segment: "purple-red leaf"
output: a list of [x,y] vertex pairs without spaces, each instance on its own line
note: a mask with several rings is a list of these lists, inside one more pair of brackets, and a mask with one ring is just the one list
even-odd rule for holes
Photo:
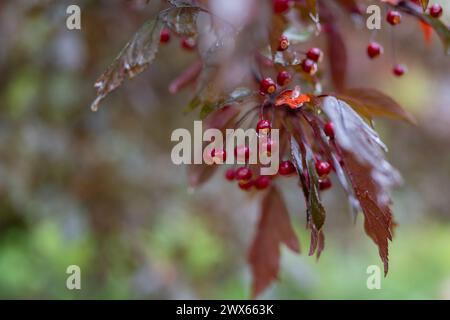
[[340,31],[335,24],[330,24],[329,31],[327,34],[328,46],[328,56],[330,65],[331,73],[331,78],[334,86],[337,91],[340,91],[344,89],[346,85],[347,63],[347,56],[346,47],[344,42]]
[[347,102],[357,112],[365,117],[370,119],[377,116],[390,118],[397,120],[403,120],[414,124],[417,122],[412,115],[408,112],[394,100],[390,97],[375,89],[361,88],[354,88],[350,89],[347,89],[337,95],[338,98]]
[[257,228],[256,235],[251,246],[248,257],[252,272],[253,277],[252,292],[254,298],[267,288],[277,277],[279,271],[280,249],[281,244],[284,244],[292,250],[296,252],[300,252],[299,241],[291,225],[289,215],[283,199],[277,189],[273,187],[266,193],[262,202],[261,215]]
[[385,274],[388,270],[388,240],[392,240],[392,231],[393,221],[390,207],[391,201],[389,192],[392,187],[400,183],[401,178],[397,171],[385,160],[384,153],[385,147],[374,130],[369,127],[353,109],[344,102],[332,97],[328,97],[324,99],[322,108],[334,125],[336,146],[344,163],[343,167],[352,184],[355,195],[365,216],[365,231],[378,246],[380,255],[385,267]]
[[159,48],[160,34],[163,27],[163,20],[158,16],[156,19],[146,22],[134,36],[132,40],[126,45],[108,69],[100,77],[95,84],[97,91],[97,96],[91,106],[92,111],[97,111],[100,102],[111,92],[121,85],[126,78],[131,79],[145,70],[153,61]]
[[393,220],[392,213],[388,203],[380,203],[377,199],[378,188],[380,187],[373,178],[371,174],[372,169],[369,165],[364,165],[355,159],[354,155],[347,151],[343,151],[343,160],[345,164],[344,168],[351,182],[365,217],[364,224],[365,231],[377,245],[379,250],[379,254],[384,264],[384,271],[386,275],[388,271],[388,241],[392,240]]

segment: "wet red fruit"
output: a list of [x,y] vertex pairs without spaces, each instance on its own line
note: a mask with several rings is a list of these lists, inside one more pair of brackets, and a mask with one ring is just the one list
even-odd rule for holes
[[260,84],[260,92],[264,94],[271,94],[275,92],[276,90],[276,84],[273,79],[269,78],[266,78],[262,80]]
[[398,77],[400,77],[404,75],[407,71],[407,67],[401,64],[398,64],[394,66],[393,71],[394,75]]
[[275,13],[280,14],[285,12],[290,8],[290,4],[291,0],[273,0],[273,9]]
[[400,12],[393,10],[389,10],[386,18],[389,24],[394,25],[400,24],[401,22],[401,17],[402,19]]
[[334,134],[334,127],[332,122],[327,122],[324,126],[324,132],[329,138],[333,139],[335,135]]
[[245,161],[243,160],[248,161],[250,156],[250,150],[248,147],[244,146],[236,146],[234,150],[234,155],[238,160]]
[[319,183],[319,190],[323,191],[331,188],[332,186],[332,184],[331,179],[327,178],[326,179],[320,180]]
[[318,177],[324,177],[328,175],[330,173],[331,169],[331,165],[326,161],[317,161],[315,165],[317,174],[320,176]]
[[270,184],[270,178],[266,176],[259,176],[253,183],[256,189],[261,190],[266,189]]
[[434,18],[438,18],[442,16],[443,11],[442,7],[438,4],[434,4],[430,7],[429,12],[429,14]]
[[255,183],[251,180],[247,181],[239,181],[238,184],[239,188],[246,191],[250,190],[254,184]]
[[287,71],[280,71],[277,77],[277,81],[278,85],[283,86],[287,85],[292,79],[292,78],[291,74]]
[[188,50],[192,50],[196,48],[196,43],[194,39],[188,38],[184,38],[183,40],[182,38],[181,44],[182,48]]
[[309,59],[304,59],[301,64],[302,68],[303,71],[311,75],[314,75],[317,71],[317,65],[313,60]]
[[226,161],[226,151],[223,149],[213,149],[211,152],[211,156],[214,162],[217,163],[222,163]]
[[309,59],[317,63],[318,62],[319,62],[322,60],[323,54],[321,50],[318,48],[314,47],[309,49],[306,55],[308,59]]
[[275,148],[276,147],[276,143],[270,138],[268,137],[264,137],[261,143],[261,148],[260,152],[264,153],[268,156],[270,156]]
[[278,48],[277,50],[283,52],[281,51],[286,51],[289,47],[289,39],[285,36],[284,35],[280,37],[279,41]]
[[227,169],[225,173],[225,177],[228,181],[232,181],[234,180],[236,175],[236,171],[232,168],[228,169]]
[[257,130],[257,134],[258,133],[266,134],[269,133],[271,129],[271,125],[269,120],[263,119],[258,122],[256,130]]
[[283,176],[286,176],[294,174],[296,171],[296,169],[292,162],[288,160],[284,161],[282,161],[279,166],[279,174]]
[[377,57],[383,53],[383,49],[381,45],[375,42],[371,42],[368,46],[367,49],[367,53],[370,58],[373,59]]
[[170,32],[168,29],[163,29],[160,34],[160,43],[167,43],[169,42],[171,37]]
[[240,167],[242,168],[237,169],[235,176],[237,180],[242,181],[246,181],[250,180],[252,176],[252,172],[249,168],[245,167]]

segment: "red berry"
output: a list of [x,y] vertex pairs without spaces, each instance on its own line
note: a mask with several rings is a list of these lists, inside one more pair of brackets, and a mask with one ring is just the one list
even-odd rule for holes
[[163,29],[160,34],[160,43],[167,43],[169,42],[171,37],[170,32],[168,29]]
[[308,59],[309,59],[317,63],[318,62],[319,62],[322,60],[323,54],[321,50],[318,48],[314,47],[309,49],[306,55]]
[[328,189],[332,187],[332,183],[330,179],[328,178],[324,179],[319,181],[319,190],[323,191]]
[[388,10],[387,18],[386,18],[389,24],[394,25],[400,24],[402,16],[401,16],[400,12],[394,10],[390,10],[389,12]]
[[250,190],[254,183],[252,180],[248,180],[250,181],[239,181],[238,184],[239,188],[246,191]]
[[273,0],[273,8],[275,13],[280,14],[285,12],[289,9],[291,0]]
[[266,153],[267,156],[270,156],[272,152],[272,150],[276,147],[276,143],[270,138],[268,137],[264,137],[261,144],[261,148],[260,152],[262,152]]
[[270,178],[266,176],[260,176],[254,181],[254,185],[256,189],[261,190],[265,189],[269,186],[270,182]]
[[278,85],[283,86],[287,85],[292,79],[292,78],[291,74],[287,71],[280,71],[277,77],[277,81]]
[[261,133],[266,134],[271,131],[271,126],[270,121],[266,120],[267,119],[263,119],[259,121],[257,125],[257,129],[258,133]]
[[181,44],[182,48],[188,50],[192,50],[196,48],[196,43],[194,39],[190,38],[183,38],[181,42]]
[[250,156],[250,150],[248,147],[244,146],[236,146],[234,150],[234,156],[239,160],[243,160],[248,161]]
[[240,181],[246,181],[250,180],[252,176],[252,172],[249,168],[245,167],[240,167],[236,172],[236,179]]
[[334,127],[332,122],[327,122],[324,126],[324,132],[329,138],[333,139],[335,135],[334,134]]
[[296,169],[292,162],[288,160],[284,161],[282,161],[279,166],[279,171],[280,175],[286,176],[294,174],[296,171]]
[[434,18],[438,18],[442,15],[443,11],[442,7],[438,4],[434,4],[430,7],[429,12],[429,14]]
[[271,94],[275,92],[276,90],[276,83],[270,78],[266,78],[262,80],[260,84],[260,92],[264,94]]
[[211,156],[213,159],[214,163],[222,163],[226,161],[226,150],[222,149],[213,149],[211,152]]
[[367,48],[367,53],[370,58],[373,59],[377,57],[381,54],[383,53],[383,47],[379,44],[375,42],[371,42]]
[[233,181],[235,179],[236,171],[232,168],[228,169],[227,170],[225,173],[225,178],[229,181]]
[[394,75],[398,77],[400,77],[404,75],[407,71],[407,67],[406,66],[401,64],[398,64],[394,66],[393,71]]
[[316,170],[319,176],[322,177],[326,176],[330,173],[331,169],[331,165],[326,161],[317,161],[315,166],[316,168]]
[[285,36],[284,35],[279,38],[278,52],[279,51],[285,51],[289,48],[290,42],[289,44],[289,39]]
[[303,71],[311,75],[314,75],[317,71],[317,65],[313,60],[309,59],[304,59],[301,64]]

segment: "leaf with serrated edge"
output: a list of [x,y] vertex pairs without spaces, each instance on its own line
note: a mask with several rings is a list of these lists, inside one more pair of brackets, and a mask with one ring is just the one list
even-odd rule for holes
[[126,78],[131,79],[145,70],[153,61],[158,50],[159,45],[160,33],[163,27],[163,21],[158,17],[145,23],[141,28],[134,36],[132,40],[127,44],[106,72],[102,74],[95,84],[97,91],[97,96],[91,106],[92,111],[97,111],[100,102],[111,92],[121,85]]
[[359,202],[365,218],[365,231],[378,246],[380,255],[385,267],[385,274],[388,269],[388,242],[392,237],[392,216],[389,206],[391,204],[390,189],[401,182],[401,178],[397,171],[385,160],[383,151],[387,149],[377,135],[356,113],[353,109],[344,102],[332,97],[326,97],[323,102],[322,108],[334,126],[336,144],[344,162],[343,167],[352,183],[355,195]]
[[252,292],[254,298],[267,288],[277,277],[279,271],[280,249],[281,244],[285,244],[289,248],[295,252],[300,252],[300,248],[298,239],[291,225],[290,218],[286,206],[282,197],[278,190],[273,186],[264,196],[261,206],[261,213],[257,227],[256,234],[249,251],[248,258],[250,264],[253,277]]

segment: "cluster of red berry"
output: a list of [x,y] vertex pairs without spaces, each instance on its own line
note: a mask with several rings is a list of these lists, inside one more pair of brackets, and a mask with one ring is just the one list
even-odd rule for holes
[[[180,42],[181,47],[186,50],[190,51],[195,49],[196,47],[196,43],[194,39],[192,38],[182,38]],[[169,30],[165,28],[161,31],[160,36],[160,43],[163,44],[169,43],[171,39],[171,35]]]
[[[383,54],[384,48],[378,43],[373,41],[368,44],[367,51],[368,56],[372,59],[376,58],[382,54]],[[386,19],[389,24],[393,26],[400,24],[402,20],[402,16],[400,12],[395,10],[389,10],[387,14]],[[443,12],[442,7],[438,4],[433,4],[429,9],[429,15],[433,18],[440,18]],[[395,76],[400,77],[404,75],[407,71],[407,67],[403,64],[396,63],[393,68],[392,71]]]
[[[259,175],[258,177],[254,178],[253,172],[249,166],[244,166],[237,168],[229,168],[225,173],[225,178],[229,181],[238,181],[238,185],[240,189],[247,191],[251,190],[253,188],[257,190],[263,190],[269,187],[272,180],[279,176],[289,177],[295,175],[297,171],[291,160],[282,160],[279,165],[278,174],[273,176]],[[332,183],[329,175],[333,167],[331,163],[325,160],[320,160],[318,155],[316,158],[315,168],[319,178],[319,189],[322,191],[326,190],[332,187]],[[267,135],[270,133],[271,128],[270,121],[263,119],[258,122],[257,127],[258,132]],[[246,161],[250,158],[250,149],[247,147],[237,147],[234,152],[236,157],[244,156]],[[332,122],[327,122],[323,128],[324,132],[330,139],[334,139],[334,131]],[[270,147],[267,151],[270,152]],[[310,177],[304,177],[307,179]]]
[[[263,79],[260,83],[260,95],[271,95],[277,91],[277,85],[283,87],[289,84],[292,80],[292,76],[287,70],[281,70],[278,74],[275,82],[272,78],[268,77]],[[318,68],[318,64],[322,59],[323,55],[322,51],[318,48],[313,47],[309,49],[306,53],[306,57],[302,60],[301,65],[303,71],[309,75],[313,75],[317,72]],[[279,46],[278,51],[284,51],[288,49],[289,45],[289,40],[284,36],[282,36],[279,41]]]

